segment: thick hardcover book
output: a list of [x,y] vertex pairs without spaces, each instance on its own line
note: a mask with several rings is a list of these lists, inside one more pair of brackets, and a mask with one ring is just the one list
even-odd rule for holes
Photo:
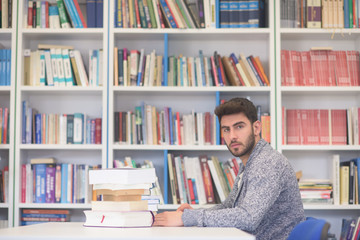
[[96,26],[96,1],[94,0],[86,0],[86,4],[87,22],[87,27],[91,28],[95,28]]
[[103,26],[103,0],[96,0],[96,27],[98,28],[102,28]]
[[127,168],[119,168],[115,169],[89,170],[89,184],[112,183],[130,184],[147,183],[151,183],[155,182],[156,178],[155,169],[151,168],[147,169]]

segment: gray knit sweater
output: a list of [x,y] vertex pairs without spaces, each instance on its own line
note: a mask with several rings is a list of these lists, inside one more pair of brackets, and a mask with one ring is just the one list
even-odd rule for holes
[[[235,227],[255,235],[257,240],[266,239],[274,239],[279,240],[287,238],[294,226],[305,219],[303,207],[301,200],[295,173],[287,159],[281,154],[272,148],[265,140],[261,139],[256,145],[247,162],[246,167],[241,163],[239,173],[235,180],[234,187],[225,201],[220,204],[208,209],[186,209],[182,215],[182,219],[185,226],[215,227]],[[238,188],[239,176],[243,170],[242,180]]]

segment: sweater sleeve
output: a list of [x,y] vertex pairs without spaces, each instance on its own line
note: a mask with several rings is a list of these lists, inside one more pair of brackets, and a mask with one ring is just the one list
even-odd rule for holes
[[220,227],[235,227],[247,231],[253,231],[258,227],[264,216],[268,211],[276,200],[280,193],[282,184],[282,166],[276,166],[276,161],[270,156],[267,157],[272,160],[258,161],[261,164],[256,164],[252,165],[247,174],[247,180],[243,188],[244,194],[235,202],[234,207],[218,209],[214,208],[206,210],[202,209],[194,210],[185,210],[182,217],[185,226],[197,226]]

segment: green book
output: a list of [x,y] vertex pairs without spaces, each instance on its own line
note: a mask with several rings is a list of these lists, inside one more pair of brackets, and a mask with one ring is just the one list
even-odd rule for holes
[[38,1],[36,3],[36,28],[41,28],[41,3],[42,2]]
[[71,28],[71,26],[67,15],[66,12],[63,0],[56,0],[59,12],[59,15],[61,28]]
[[145,0],[138,0],[139,13],[140,17],[141,27],[144,28],[148,28],[145,14],[144,6],[143,1],[147,1]]
[[154,7],[152,3],[152,0],[147,0],[147,3],[149,11],[151,24],[152,28],[157,28],[157,23],[155,17]]

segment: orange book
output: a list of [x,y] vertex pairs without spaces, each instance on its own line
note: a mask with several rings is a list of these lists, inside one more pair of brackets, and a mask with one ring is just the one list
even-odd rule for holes
[[262,138],[269,143],[271,142],[270,127],[271,127],[270,122],[270,115],[266,113],[265,113],[261,116],[262,130]]

